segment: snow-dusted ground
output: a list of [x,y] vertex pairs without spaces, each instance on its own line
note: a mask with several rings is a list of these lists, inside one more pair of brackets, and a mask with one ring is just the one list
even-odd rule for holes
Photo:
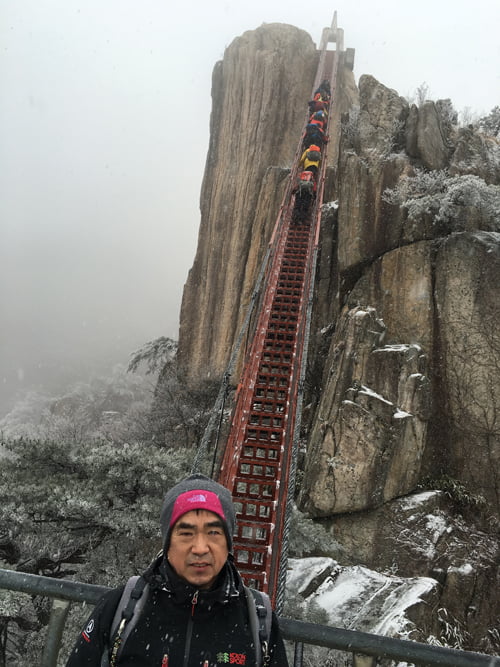
[[333,200],[335,201],[330,201],[323,204],[322,208],[322,212],[324,213],[332,209],[337,210],[339,207],[338,200]]
[[406,613],[409,608],[417,604],[423,603],[423,597],[432,592],[438,584],[434,579],[425,577],[404,578],[381,574],[361,566],[343,566],[329,558],[306,558],[302,559],[289,559],[289,569],[287,577],[287,596],[299,600],[304,609],[313,601],[327,613],[330,625],[390,636],[401,636],[411,631],[411,624]]

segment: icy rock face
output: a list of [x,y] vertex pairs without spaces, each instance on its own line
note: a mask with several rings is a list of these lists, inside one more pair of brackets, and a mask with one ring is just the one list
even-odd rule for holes
[[414,106],[406,127],[406,145],[409,156],[420,158],[427,169],[442,169],[447,166],[450,154],[449,141],[447,134],[447,126],[438,110],[438,106],[433,101],[427,101],[419,108]]
[[418,481],[426,437],[428,414],[428,381],[426,377],[426,361],[419,346],[381,346],[385,328],[373,309],[357,307],[342,313],[332,342],[327,367],[332,369],[331,379],[327,382],[318,407],[318,416],[309,439],[307,461],[302,491],[303,505],[311,515],[322,516],[372,508],[413,489]]
[[348,304],[354,307],[359,303],[376,304],[377,312],[383,321],[386,328],[386,340],[390,342],[418,344],[426,350],[432,349],[433,315],[432,303],[433,297],[433,255],[432,244],[424,241],[407,245],[385,253],[373,261],[348,296]]
[[448,424],[448,436],[444,442],[433,443],[433,458],[440,456],[437,448],[446,444],[448,468],[455,477],[465,482],[467,487],[483,495],[493,507],[498,507],[500,491],[499,483],[500,461],[500,330],[499,326],[500,304],[500,234],[478,232],[474,234],[461,234],[450,236],[441,244],[436,257],[435,286],[436,336],[435,347],[440,352],[441,364],[440,402]]
[[[435,242],[419,242],[388,252],[368,267],[349,295],[346,308],[338,320],[325,367],[329,369],[309,441],[308,473],[302,497],[311,496],[303,505],[316,515],[368,508],[412,490],[420,472],[435,475],[436,467],[466,484],[471,492],[483,496],[493,508],[498,508],[500,462],[498,396],[500,293],[500,235],[492,232],[456,233]],[[373,391],[411,417],[395,424],[376,407],[382,402],[373,400],[369,405],[360,403],[359,392],[346,393],[355,381]],[[367,337],[362,336],[363,329],[353,325],[359,315],[359,302],[375,306],[373,319],[383,322],[385,347],[373,338],[374,325],[367,326]],[[392,370],[388,366],[398,359],[394,345],[419,346],[419,363],[400,374],[398,363]],[[390,459],[397,468],[386,468]],[[405,480],[401,473],[405,468],[409,474]]]
[[[387,188],[392,188],[405,177],[413,175],[417,168],[428,170],[448,170],[450,175],[476,174],[488,184],[500,184],[500,148],[497,140],[472,129],[457,130],[451,123],[445,111],[446,105],[427,101],[419,108],[411,106],[393,90],[384,86],[371,76],[362,75],[359,82],[359,108],[355,106],[343,120],[337,183],[339,203],[337,260],[339,273],[349,277],[395,248],[443,236],[443,230],[430,215],[422,214],[418,220],[408,220],[404,208],[388,203],[382,195]],[[492,231],[491,222],[480,206],[468,206],[469,201],[460,201],[459,216],[463,219],[455,221],[454,229],[465,231],[481,230]],[[347,281],[347,289],[352,288],[352,281]]]
[[[352,614],[351,627],[370,631],[403,635],[412,627],[410,637],[424,641],[441,636],[442,641],[453,641],[446,633],[451,629],[464,639],[461,646],[492,653],[496,650],[488,642],[487,627],[491,630],[497,625],[498,609],[497,581],[498,577],[499,545],[496,537],[457,513],[451,500],[442,492],[428,491],[397,498],[374,510],[337,516],[323,525],[330,526],[336,540],[342,545],[354,563],[363,563],[365,568],[347,567],[320,559],[293,561],[289,582],[290,589],[303,606],[296,611],[307,616],[315,607],[308,607],[314,599],[324,607],[322,593],[329,583],[343,581],[338,574],[349,575],[351,591],[361,590],[360,596],[351,594],[347,607],[358,612],[357,618]],[[430,578],[433,582],[431,598],[423,594],[426,604],[407,605],[404,614],[391,616],[398,619],[399,626],[390,623],[391,615],[384,619],[385,609],[391,609],[396,597],[403,607],[408,594],[418,593]],[[370,581],[378,582],[388,580],[386,595],[381,585],[374,598],[380,607],[380,623],[376,626],[377,616],[366,611],[364,586],[368,569]],[[332,586],[333,604],[326,603],[333,623],[346,624],[345,605],[341,592],[346,589]]]
[[390,636],[402,636],[415,630],[414,623],[410,620],[410,609],[415,617],[415,606],[419,605],[424,608],[437,599],[438,584],[434,579],[426,577],[405,578],[389,575],[385,575],[361,566],[343,566],[329,558],[307,558],[305,559],[289,559],[287,578],[287,599],[294,600],[294,604],[302,607],[302,613],[307,616],[307,609],[312,603],[326,612],[327,624],[348,629],[353,629]]
[[500,183],[500,145],[498,140],[473,131],[471,128],[462,128],[459,130],[456,148],[450,163],[450,173],[453,175],[471,174],[479,176],[487,183],[492,184],[496,184]]
[[[302,507],[316,516],[370,508],[414,489],[419,476],[447,474],[465,483],[472,494],[483,496],[496,514],[500,506],[499,462],[500,450],[497,383],[492,376],[499,371],[497,333],[500,323],[500,236],[494,229],[499,217],[489,215],[487,201],[480,205],[461,195],[453,206],[454,220],[443,227],[430,212],[410,221],[403,207],[385,202],[383,192],[415,173],[415,168],[448,169],[450,176],[470,175],[483,180],[490,196],[500,183],[500,150],[497,141],[480,133],[477,129],[457,130],[443,111],[447,104],[426,102],[421,108],[409,107],[403,99],[368,75],[359,81],[359,107],[344,118],[337,179],[339,207],[332,241],[326,224],[322,230],[325,244],[319,263],[316,308],[312,317],[316,328],[310,353],[316,359],[315,373],[322,378],[314,417],[307,422],[308,434],[307,472],[301,497]],[[363,338],[358,330],[345,351],[347,311],[374,308],[375,318],[384,323],[384,346],[419,345],[423,366],[409,373],[405,400],[400,380],[381,361],[389,356],[376,351],[381,342]],[[356,390],[358,384],[380,395],[382,400],[371,399],[368,404]],[[393,425],[389,418],[392,407],[412,416]],[[403,409],[400,404],[413,395],[412,409]]]

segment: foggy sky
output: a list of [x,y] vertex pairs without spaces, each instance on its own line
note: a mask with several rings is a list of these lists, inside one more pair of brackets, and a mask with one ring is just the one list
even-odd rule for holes
[[406,97],[425,81],[432,99],[451,98],[457,111],[467,107],[481,115],[500,103],[499,1],[493,0],[406,3],[399,0],[348,0],[304,2],[255,0],[251,2],[212,0],[173,3],[163,0],[0,0],[0,417],[19,391],[53,377],[66,380],[89,364],[102,367],[120,361],[126,365],[130,353],[145,342],[163,334],[176,339],[182,289],[195,254],[199,215],[199,194],[208,142],[211,72],[233,38],[266,22],[290,23],[307,31],[317,44],[336,8],[339,26],[345,30],[345,47],[355,48],[355,77],[368,73]]

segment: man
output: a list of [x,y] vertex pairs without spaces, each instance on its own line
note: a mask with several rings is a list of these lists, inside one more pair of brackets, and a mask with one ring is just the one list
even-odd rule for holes
[[295,224],[303,224],[308,218],[313,200],[316,194],[316,184],[313,173],[310,171],[304,170],[298,175],[297,184],[292,191],[295,195],[295,198],[291,221]]
[[302,167],[303,171],[311,171],[316,179],[318,172],[321,159],[321,151],[319,146],[313,144],[308,146],[304,151],[300,159],[299,164]]
[[[195,474],[180,482],[166,494],[161,512],[162,552],[142,576],[147,584],[143,605],[132,630],[121,645],[110,630],[124,587],[110,591],[98,603],[79,638],[67,663],[67,667],[114,665],[124,667],[216,667],[223,664],[235,664],[255,667],[261,647],[255,647],[250,622],[250,614],[242,580],[234,564],[231,552],[235,521],[235,511],[230,492],[224,487],[203,475]],[[270,665],[276,667],[288,667],[287,660],[276,617],[273,611],[269,645]]]
[[318,145],[321,149],[328,140],[328,138],[325,134],[321,127],[317,124],[308,123],[306,126],[303,138],[302,145],[302,150],[306,149],[309,145],[313,144]]

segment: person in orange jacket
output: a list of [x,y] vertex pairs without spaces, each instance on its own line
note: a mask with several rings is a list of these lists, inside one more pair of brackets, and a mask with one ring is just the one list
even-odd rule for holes
[[311,114],[321,110],[327,111],[329,106],[329,101],[321,99],[320,93],[312,100],[308,102],[309,112]]
[[314,118],[310,119],[308,124],[311,125],[315,125],[321,129],[323,132],[324,130],[324,121],[317,118]]

